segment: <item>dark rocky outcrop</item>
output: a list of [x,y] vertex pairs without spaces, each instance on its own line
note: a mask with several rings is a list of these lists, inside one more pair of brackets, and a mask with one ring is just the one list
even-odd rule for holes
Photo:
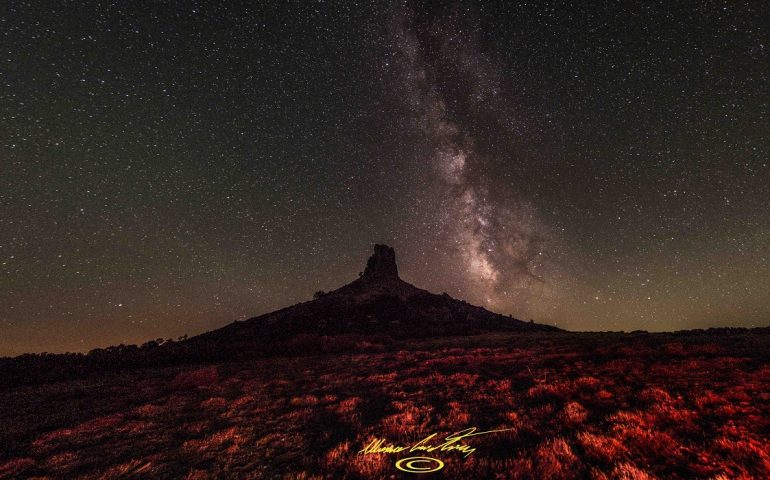
[[386,245],[375,244],[374,249],[374,254],[368,259],[366,267],[362,277],[366,281],[374,282],[378,281],[399,280],[398,273],[395,257],[395,253],[394,249]]
[[394,249],[386,245],[375,245],[374,252],[367,262],[365,270],[359,278],[341,288],[318,296],[312,300],[240,322],[236,322],[220,329],[192,338],[192,342],[258,342],[265,339],[284,339],[301,334],[328,335],[351,334],[384,334],[394,338],[427,337],[450,335],[469,335],[492,331],[559,331],[556,327],[522,321],[486,310],[445,294],[436,295],[399,279]]

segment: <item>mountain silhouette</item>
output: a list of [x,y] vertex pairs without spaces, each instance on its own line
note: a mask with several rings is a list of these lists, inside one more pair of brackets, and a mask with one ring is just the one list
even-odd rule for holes
[[239,343],[269,339],[280,339],[302,334],[334,335],[341,334],[385,334],[395,338],[474,334],[492,331],[560,331],[556,327],[517,320],[453,298],[447,294],[434,294],[406,282],[399,277],[394,248],[378,244],[359,278],[331,292],[317,294],[315,299],[246,320],[235,322],[224,327],[189,339],[195,341]]

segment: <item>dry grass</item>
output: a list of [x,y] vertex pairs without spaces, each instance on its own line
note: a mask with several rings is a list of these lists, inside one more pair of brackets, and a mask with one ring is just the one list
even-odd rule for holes
[[106,373],[100,378],[0,390],[0,478],[297,478],[391,478],[398,455],[356,455],[371,439],[385,437],[390,443],[414,442],[433,432],[443,436],[473,426],[482,430],[510,429],[502,433],[474,438],[469,442],[478,450],[467,458],[453,451],[439,455],[446,463],[440,478],[480,478],[703,479],[770,478],[770,365],[761,352],[770,342],[767,338],[707,338],[608,336],[499,334],[401,344],[388,351],[254,360],[231,364]]

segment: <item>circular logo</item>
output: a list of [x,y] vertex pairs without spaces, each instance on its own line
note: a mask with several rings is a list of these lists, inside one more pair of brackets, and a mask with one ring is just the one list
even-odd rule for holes
[[410,473],[429,473],[437,471],[444,467],[444,462],[435,458],[427,457],[409,457],[398,460],[395,465],[398,470]]

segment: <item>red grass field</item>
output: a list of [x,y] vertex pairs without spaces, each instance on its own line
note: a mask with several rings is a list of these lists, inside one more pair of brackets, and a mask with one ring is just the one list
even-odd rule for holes
[[357,454],[374,439],[383,438],[387,444],[410,445],[435,432],[440,439],[469,427],[507,430],[466,440],[476,451],[466,457],[459,451],[420,453],[446,463],[438,473],[420,475],[416,478],[548,479],[770,479],[770,335],[651,335],[532,333],[487,335],[383,344],[359,342],[354,351],[183,367],[105,373],[99,377],[0,390],[0,478],[164,478],[175,479],[242,478],[266,479],[415,478],[395,468],[396,460],[416,454]]

